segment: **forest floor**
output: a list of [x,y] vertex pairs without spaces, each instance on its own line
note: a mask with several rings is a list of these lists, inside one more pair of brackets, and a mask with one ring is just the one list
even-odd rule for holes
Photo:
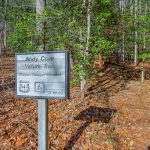
[[[148,73],[150,72],[150,65],[147,65],[147,79],[143,82],[140,81],[140,72],[138,68],[135,69],[130,66],[121,66],[109,64],[98,73],[98,76],[93,79],[91,84],[89,83],[88,91],[84,100],[80,100],[80,87],[78,86],[71,88],[71,98],[68,100],[49,100],[48,124],[49,146],[49,150],[124,150],[150,150],[150,78]],[[37,130],[38,127],[37,100],[16,98],[15,93],[15,66],[13,57],[9,57],[5,58],[0,58],[0,136],[0,150],[37,150],[37,139],[38,135]]]

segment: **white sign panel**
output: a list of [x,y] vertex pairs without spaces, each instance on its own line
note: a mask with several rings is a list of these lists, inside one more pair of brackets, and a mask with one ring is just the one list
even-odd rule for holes
[[48,51],[50,52],[32,53],[16,53],[16,88],[17,96],[20,97],[28,97],[47,98],[58,98],[65,99],[69,97],[69,53],[66,51]]

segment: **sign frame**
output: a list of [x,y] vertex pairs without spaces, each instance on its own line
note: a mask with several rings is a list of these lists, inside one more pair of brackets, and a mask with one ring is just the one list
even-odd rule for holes
[[[16,93],[16,97],[21,98],[28,98],[43,99],[69,99],[70,97],[70,55],[69,51],[65,50],[60,50],[58,51],[50,51],[34,52],[27,52],[19,53],[15,53],[15,83]],[[26,96],[27,95],[21,95],[17,93],[17,89],[20,88],[16,85],[18,85],[17,78],[18,69],[17,68],[17,56],[22,55],[27,55],[42,54],[51,54],[55,53],[53,54],[58,53],[64,53],[65,55],[65,96],[60,97],[54,96],[56,97],[50,96],[34,96],[30,95]]]

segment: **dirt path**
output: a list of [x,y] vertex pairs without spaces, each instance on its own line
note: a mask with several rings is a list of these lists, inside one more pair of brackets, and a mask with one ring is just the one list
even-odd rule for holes
[[134,150],[147,150],[150,145],[150,81],[145,81],[144,83],[132,81],[127,85],[126,90],[124,90],[120,92],[113,97],[112,97],[110,101],[113,107],[115,107],[122,116],[120,116],[120,122],[118,126],[117,128],[116,126],[116,136],[118,132],[119,138],[119,142],[122,147],[121,149],[127,150],[125,149]]

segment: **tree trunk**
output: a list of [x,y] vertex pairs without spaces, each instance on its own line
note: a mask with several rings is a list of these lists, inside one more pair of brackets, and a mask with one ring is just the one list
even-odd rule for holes
[[[80,77],[81,83],[80,82],[81,86],[81,99],[84,99],[87,87],[86,86],[86,78],[85,69],[85,65],[83,64],[81,64],[81,68],[82,72]],[[80,45],[80,49],[82,53],[84,60],[85,58],[85,53],[84,55],[85,51],[83,45]],[[82,29],[80,29],[80,42],[82,43],[84,39],[82,33]]]
[[74,75],[73,74],[73,69],[74,63],[73,59],[73,55],[70,51],[70,72],[71,74],[70,79],[72,80]]
[[[89,43],[90,39],[91,27],[91,0],[88,0],[87,16],[87,33],[86,44],[86,48],[82,51],[84,51],[83,53],[84,61],[87,57],[89,52],[89,45],[90,41]],[[86,77],[86,73],[85,66],[81,66],[83,72],[81,78],[81,98],[84,99],[85,95],[86,91],[87,93]],[[85,6],[85,0],[83,1],[84,3]]]
[[46,0],[36,0],[36,17],[37,21],[36,28],[38,35],[40,38],[39,42],[38,40],[38,44],[37,47],[38,45],[38,50],[43,51],[45,50],[45,46],[44,37],[43,32],[44,34],[44,22],[43,21],[39,21],[39,18],[43,13],[45,9],[46,5]]
[[87,13],[87,42],[86,49],[85,56],[87,56],[89,51],[89,44],[91,29],[91,0],[88,0],[88,4]]
[[142,14],[142,1],[140,0],[138,0],[138,8],[139,16],[143,15]]
[[[146,49],[146,33],[144,31],[143,36],[143,48]],[[147,14],[148,6],[147,7],[147,3],[146,1],[145,7],[145,11],[144,15],[146,18]]]
[[137,4],[138,6],[137,2],[138,4],[137,0],[135,0],[135,5],[134,3],[135,7],[134,9],[135,9],[134,13],[135,23],[134,21],[135,35],[134,48],[134,65],[136,66],[138,62],[138,47],[137,43],[138,35],[137,28],[137,24],[136,22],[137,20],[138,8]]
[[141,81],[143,82],[145,79],[145,72],[144,65],[144,61],[142,61],[141,70]]
[[7,0],[5,0],[5,12],[4,16],[5,14],[4,21],[4,34],[3,32],[4,38],[4,49],[3,53],[6,54],[7,52]]
[[130,0],[130,14],[132,17],[133,13],[133,0]]
[[124,45],[125,41],[125,34],[124,29],[125,27],[124,22],[125,24],[124,19],[124,5],[125,5],[123,0],[121,0],[119,1],[120,5],[119,3],[121,15],[121,43],[120,50],[121,56],[120,54],[121,59],[121,63],[122,61],[124,64],[125,58],[125,45],[124,47],[125,43]]
[[[134,19],[133,18],[134,8],[134,1],[132,0],[130,0],[129,4],[130,2],[130,9],[129,7],[130,11],[129,9],[130,13],[130,18]],[[134,35],[134,31],[131,31],[131,35],[130,33],[129,38],[133,39]],[[133,55],[129,55],[129,57],[128,61],[134,60],[134,59]],[[131,43],[131,49],[133,49],[133,45]],[[134,23],[132,21],[132,26],[134,26]]]

